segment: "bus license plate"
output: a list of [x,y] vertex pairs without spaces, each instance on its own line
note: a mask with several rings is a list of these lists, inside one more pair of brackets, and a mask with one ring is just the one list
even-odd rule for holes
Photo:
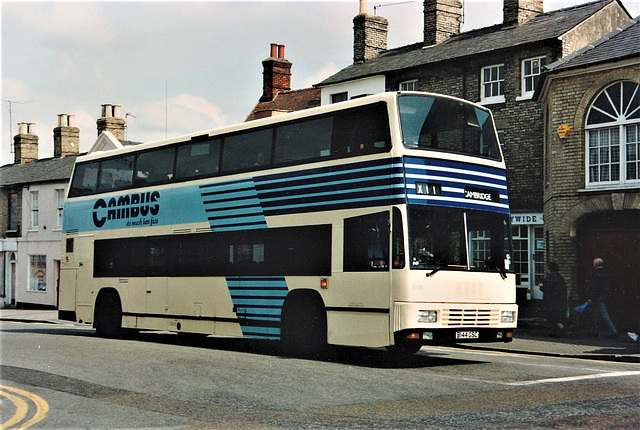
[[479,331],[459,331],[457,332],[456,333],[456,339],[479,339]]

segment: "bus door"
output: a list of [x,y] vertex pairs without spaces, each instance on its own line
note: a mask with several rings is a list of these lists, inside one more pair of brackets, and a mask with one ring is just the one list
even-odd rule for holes
[[153,277],[151,278],[146,278],[145,311],[146,314],[166,314],[168,309],[167,290],[168,278],[164,277]]
[[343,229],[343,272],[339,274],[341,287],[340,302],[340,312],[329,312],[329,331],[332,332],[331,328],[332,322],[339,324],[342,330],[335,330],[342,339],[329,339],[340,344],[370,346],[384,346],[389,344],[390,304],[390,258],[389,254],[390,228],[390,212],[385,210],[344,219]]

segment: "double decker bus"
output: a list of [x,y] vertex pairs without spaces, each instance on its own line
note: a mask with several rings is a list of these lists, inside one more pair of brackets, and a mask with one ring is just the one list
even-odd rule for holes
[[289,351],[313,352],[328,344],[373,347],[416,353],[422,346],[463,342],[510,342],[516,324],[515,275],[512,271],[508,197],[504,163],[490,110],[467,101],[428,92],[385,93],[181,137],[77,157],[64,208],[59,318],[93,325],[100,336],[118,336],[124,329],[169,331],[179,333],[278,340]]

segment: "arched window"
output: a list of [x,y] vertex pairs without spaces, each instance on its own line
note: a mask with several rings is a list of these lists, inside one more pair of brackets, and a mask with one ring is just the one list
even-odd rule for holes
[[637,185],[640,181],[640,85],[634,82],[624,81],[610,85],[598,95],[588,111],[586,125],[586,160],[587,174],[586,183],[587,187],[630,185]]

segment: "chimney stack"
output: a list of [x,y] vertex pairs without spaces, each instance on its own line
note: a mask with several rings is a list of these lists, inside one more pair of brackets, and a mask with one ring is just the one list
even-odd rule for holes
[[58,125],[53,130],[54,154],[54,158],[59,158],[79,154],[79,128],[74,126],[73,122],[75,115],[65,114],[58,114]]
[[366,0],[360,0],[360,13],[353,19],[354,27],[354,54],[353,59],[354,63],[360,63],[371,59],[375,57],[381,52],[387,49],[388,24],[388,20],[382,17],[369,15],[366,10]]
[[96,121],[97,125],[97,132],[98,136],[104,131],[110,131],[117,140],[125,140],[125,120],[121,118],[121,105],[117,104],[102,104],[102,116]]
[[424,0],[424,41],[425,45],[434,45],[443,42],[452,36],[460,33],[462,20],[463,8],[461,0]]
[[503,7],[503,25],[520,25],[543,13],[543,0],[504,0]]
[[14,164],[23,164],[38,160],[38,137],[35,133],[35,123],[20,122],[18,123],[19,129],[18,133],[14,138],[14,151],[15,149],[14,160]]
[[291,90],[291,71],[292,63],[285,59],[284,51],[285,47],[284,45],[272,43],[270,49],[270,57],[266,59],[262,62],[263,66],[263,94],[259,102],[268,102],[274,99],[278,92]]

